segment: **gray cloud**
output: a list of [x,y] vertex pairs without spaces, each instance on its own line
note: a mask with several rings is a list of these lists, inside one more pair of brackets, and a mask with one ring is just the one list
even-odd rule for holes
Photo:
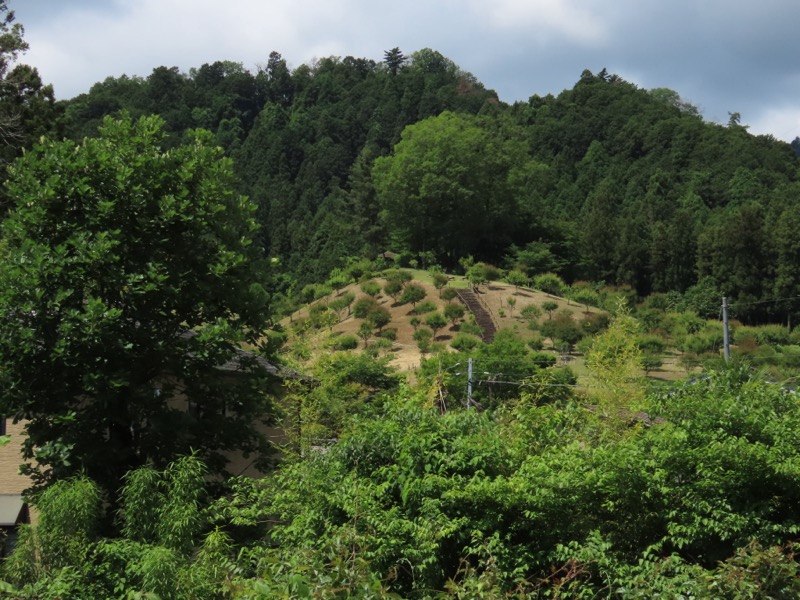
[[618,0],[613,4],[599,0],[408,0],[402,3],[384,3],[365,0],[229,0],[223,3],[200,0],[10,0],[32,48],[24,60],[37,66],[45,80],[54,84],[58,97],[67,98],[85,91],[96,81],[123,74],[146,76],[158,65],[178,66],[184,70],[219,59],[238,60],[251,69],[276,49],[294,66],[327,55],[350,55],[380,60],[383,50],[399,45],[406,53],[428,46],[440,51],[498,93],[503,101],[526,100],[531,94],[557,93],[572,86],[585,67],[595,72],[604,67],[643,87],[670,87],[698,106],[708,120],[725,121],[729,112],[738,111],[754,133],[769,133],[788,141],[800,134],[800,70],[794,53],[794,31],[800,20],[800,4],[793,0],[671,0]]

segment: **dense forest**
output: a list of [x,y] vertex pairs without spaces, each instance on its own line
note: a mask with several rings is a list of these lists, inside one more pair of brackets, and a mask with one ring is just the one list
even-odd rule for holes
[[[641,89],[612,73],[583,71],[571,90],[510,105],[436,50],[386,50],[383,61],[331,56],[292,69],[277,51],[253,72],[226,60],[183,71],[161,65],[147,77],[111,77],[71,100],[59,101],[33,68],[17,63],[28,47],[4,0],[0,0],[0,159],[4,163],[0,239],[0,414],[25,426],[22,447],[37,522],[22,527],[0,563],[0,595],[16,598],[795,598],[799,595],[800,410],[793,384],[800,369],[800,245],[800,187],[796,146],[749,132],[735,112],[726,126],[709,123],[673,89]],[[734,358],[723,362],[718,314],[722,295],[731,300]],[[483,326],[466,298],[483,286],[484,305],[495,292],[502,307]],[[230,453],[241,452],[265,477],[231,477]],[[417,354],[408,374],[391,365],[391,352],[404,345]],[[668,353],[673,369],[659,380],[649,377]],[[268,443],[259,424],[280,430],[280,442]]]
[[283,294],[297,293],[305,284],[323,280],[347,258],[393,251],[404,259],[458,268],[458,259],[468,255],[508,268],[520,266],[530,275],[551,270],[570,282],[583,279],[633,287],[641,297],[654,292],[684,292],[694,286],[732,299],[735,314],[750,321],[790,320],[798,309],[797,245],[798,162],[791,147],[768,136],[751,136],[736,113],[725,126],[704,122],[695,108],[670,89],[643,90],[608,72],[582,73],[574,87],[555,96],[534,96],[526,103],[504,104],[471,75],[434,50],[424,49],[406,56],[393,48],[381,63],[365,59],[330,57],[291,70],[275,51],[255,74],[239,64],[221,61],[182,73],[175,68],[157,67],[148,78],[109,78],[74,99],[61,103],[63,132],[74,139],[94,135],[102,117],[126,111],[132,115],[161,114],[176,144],[189,128],[208,128],[234,162],[242,191],[258,204],[264,246],[288,277],[278,286]]

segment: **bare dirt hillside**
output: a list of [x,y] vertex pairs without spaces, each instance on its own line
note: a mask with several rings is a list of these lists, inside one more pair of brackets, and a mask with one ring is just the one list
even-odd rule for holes
[[[495,282],[479,287],[476,291],[481,302],[488,311],[498,329],[513,328],[522,339],[532,338],[539,335],[529,328],[529,322],[521,317],[522,310],[530,303],[540,308],[544,302],[555,302],[558,306],[557,311],[569,311],[576,320],[583,318],[587,309],[565,299],[540,292]],[[410,304],[399,304],[382,291],[377,297],[379,305],[386,308],[391,313],[391,322],[383,329],[396,329],[396,338],[388,352],[392,364],[402,371],[413,371],[418,367],[423,356],[413,338],[414,330],[411,320],[415,315],[424,322],[426,315],[417,315]],[[362,320],[345,314],[338,323],[306,334],[313,354],[326,351],[329,347],[328,342],[333,336],[356,335]],[[357,284],[351,284],[345,288],[318,300],[281,322],[287,330],[291,330],[293,324],[309,318],[312,307],[316,304],[326,304],[349,292],[355,295],[356,300],[366,296]],[[434,303],[439,311],[443,310],[447,302],[439,297],[439,291],[430,283],[422,278],[413,281],[428,292],[425,300]],[[438,332],[435,342],[449,345],[461,325],[449,325]],[[454,287],[463,287],[462,281],[453,280]],[[383,287],[387,281],[376,277],[377,282]],[[543,311],[539,323],[549,317]],[[590,307],[588,313],[602,312]],[[359,339],[359,346],[363,348],[364,341]],[[553,350],[546,343],[545,350]]]

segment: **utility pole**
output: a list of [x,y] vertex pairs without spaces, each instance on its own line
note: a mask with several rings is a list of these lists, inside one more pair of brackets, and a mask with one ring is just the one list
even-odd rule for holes
[[724,351],[725,360],[728,361],[730,360],[730,343],[729,334],[728,315],[728,311],[727,298],[723,296],[722,303],[723,325]]
[[467,410],[471,410],[472,399],[472,388],[473,366],[473,359],[469,357],[468,362],[468,369],[467,392],[467,402],[466,406]]

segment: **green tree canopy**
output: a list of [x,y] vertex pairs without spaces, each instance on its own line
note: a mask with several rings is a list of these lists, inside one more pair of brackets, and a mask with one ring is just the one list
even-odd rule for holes
[[[56,105],[52,86],[43,83],[36,68],[17,62],[20,56],[28,50],[29,46],[23,36],[24,30],[21,24],[15,22],[15,13],[8,8],[6,0],[0,0],[0,165],[6,165],[18,156],[23,148],[30,147],[41,135],[54,131],[60,110]],[[0,201],[4,212],[9,208],[0,188]],[[5,178],[4,171],[0,176],[0,180]]]
[[[265,414],[264,398],[253,388],[254,380],[238,373],[259,373],[257,360],[239,350],[239,342],[258,343],[268,316],[263,264],[252,241],[256,228],[253,205],[233,191],[232,164],[208,144],[210,135],[197,131],[190,142],[165,152],[161,118],[105,120],[99,137],[81,143],[44,141],[11,166],[8,193],[16,208],[3,224],[5,258],[0,268],[0,411],[16,420],[27,419],[25,457],[36,460],[31,469],[40,480],[84,472],[114,492],[124,471],[147,462],[163,467],[175,454],[195,450],[216,471],[226,463],[220,451],[236,448],[253,451],[265,447],[252,425]],[[221,382],[222,366],[229,381]]]
[[500,132],[485,119],[468,115],[445,112],[438,116],[426,119],[406,128],[392,155],[376,159],[373,171],[373,180],[388,228],[398,245],[413,252],[432,251],[447,264],[456,264],[458,259],[469,254],[489,258],[496,257],[500,249],[507,247],[517,219],[517,198],[514,174],[527,160],[523,143]]

